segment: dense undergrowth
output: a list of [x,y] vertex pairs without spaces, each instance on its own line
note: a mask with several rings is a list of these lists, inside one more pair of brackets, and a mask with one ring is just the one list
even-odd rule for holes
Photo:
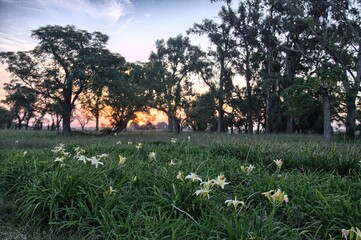
[[[0,238],[9,239],[331,239],[344,239],[340,230],[361,227],[361,151],[360,142],[337,141],[325,144],[316,136],[288,135],[259,136],[200,134],[193,133],[178,135],[163,133],[125,133],[118,136],[101,136],[85,135],[65,136],[54,133],[2,131],[0,141],[0,213]],[[278,189],[287,194],[288,201],[271,201],[263,193]],[[204,184],[185,177],[195,172],[203,181],[211,183],[207,190]],[[244,203],[226,205],[225,201],[236,199]],[[283,161],[282,166],[276,166],[274,159]]]

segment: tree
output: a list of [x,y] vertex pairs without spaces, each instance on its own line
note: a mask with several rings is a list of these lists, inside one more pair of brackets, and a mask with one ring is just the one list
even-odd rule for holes
[[25,128],[28,129],[29,121],[34,115],[36,108],[37,97],[35,92],[31,89],[25,86],[22,86],[18,84],[13,85],[5,83],[5,87],[4,88],[6,92],[5,100],[3,102],[9,105],[11,110],[18,123],[17,128],[21,130],[24,120],[25,122]]
[[68,25],[64,27],[56,25],[53,26],[49,25],[32,31],[32,36],[40,42],[32,52],[2,53],[2,56],[8,64],[7,70],[11,73],[13,77],[12,81],[27,86],[46,98],[50,98],[61,106],[63,126],[63,132],[70,132],[71,115],[77,100],[82,92],[89,88],[90,83],[95,80],[89,75],[91,63],[97,60],[102,53],[109,37],[99,32],[90,33],[84,30],[79,30],[74,27]]
[[0,107],[0,128],[9,128],[11,127],[12,119],[11,112],[5,108],[1,106]]
[[76,110],[74,115],[74,119],[79,123],[82,129],[82,131],[84,131],[84,127],[91,121],[93,120],[93,115],[84,109],[82,108],[77,110]]
[[253,118],[252,113],[253,109],[252,94],[252,88],[251,81],[256,79],[256,70],[258,67],[258,56],[257,52],[259,47],[259,30],[261,14],[261,0],[244,0],[240,1],[237,9],[233,9],[230,0],[227,0],[227,7],[222,7],[222,20],[227,24],[232,27],[234,36],[237,42],[238,50],[240,54],[237,61],[235,64],[240,74],[245,76],[246,84],[247,114],[248,133],[253,134]]
[[156,40],[156,52],[151,53],[148,66],[148,82],[152,87],[154,94],[154,99],[151,103],[151,106],[165,113],[168,118],[168,126],[170,131],[173,131],[174,125],[179,126],[181,120],[176,116],[182,107],[182,103],[186,96],[192,95],[192,84],[188,76],[196,71],[198,60],[202,54],[199,48],[191,45],[188,37],[179,36],[170,38],[166,41],[162,40]]
[[119,57],[122,63],[118,65],[118,74],[109,82],[108,89],[108,95],[105,101],[108,108],[107,115],[105,115],[109,118],[111,127],[113,128],[115,132],[120,132],[126,129],[127,126],[130,121],[136,118],[136,113],[142,111],[146,111],[146,103],[149,99],[149,90],[145,78],[145,71],[142,66],[132,63],[126,64],[124,58]]
[[215,112],[216,106],[215,97],[215,93],[211,91],[202,94],[197,96],[196,99],[192,100],[189,104],[185,109],[185,112],[187,116],[187,122],[192,126],[194,130],[198,130],[203,131],[207,129],[209,125],[212,126],[216,125],[217,122]]
[[[210,58],[208,64],[203,65],[209,69],[204,69],[203,78],[204,83],[208,86],[210,90],[215,96],[217,100],[217,104],[216,107],[218,115],[217,120],[217,132],[224,131],[225,100],[230,98],[233,87],[232,79],[233,73],[231,68],[232,62],[239,54],[236,49],[236,43],[231,34],[231,27],[224,23],[218,24],[212,20],[204,19],[201,24],[194,23],[193,28],[188,30],[188,33],[198,34],[201,35],[206,34],[211,43],[215,45],[215,50],[209,49],[208,55]],[[221,12],[219,17],[224,18],[223,12]]]
[[89,85],[89,88],[83,92],[83,93],[80,97],[80,101],[83,107],[89,110],[89,111],[93,116],[95,120],[95,130],[98,131],[99,129],[99,122],[102,112],[106,107],[105,101],[107,94],[109,82],[118,74],[118,66],[124,64],[124,59],[118,55],[110,52],[106,49],[103,49],[97,52],[97,58],[92,58],[92,61],[89,62],[88,74],[92,80]]

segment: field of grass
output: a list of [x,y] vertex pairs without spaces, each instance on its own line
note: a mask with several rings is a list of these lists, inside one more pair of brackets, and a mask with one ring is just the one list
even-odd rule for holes
[[320,136],[306,135],[263,135],[253,136],[207,133],[184,133],[180,135],[161,132],[128,132],[113,136],[103,136],[90,134],[77,134],[66,136],[56,132],[0,130],[0,239],[216,239],[344,239],[341,230],[355,228],[347,238],[352,240],[361,239],[361,231],[356,237],[357,227],[361,229],[361,143],[336,140],[330,143],[324,143]]

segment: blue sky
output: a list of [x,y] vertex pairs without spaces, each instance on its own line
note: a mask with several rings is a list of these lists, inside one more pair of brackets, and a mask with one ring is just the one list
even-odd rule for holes
[[[194,22],[200,23],[205,18],[216,19],[222,4],[218,2],[213,3],[209,0],[0,0],[0,51],[19,51],[30,50],[36,45],[36,41],[30,37],[31,30],[50,24],[65,25],[69,24],[74,25],[79,29],[84,29],[90,32],[99,31],[110,36],[108,47],[111,51],[121,53],[129,62],[142,61],[147,61],[150,53],[154,49],[156,39],[166,39],[181,34],[186,35],[185,31],[191,27]],[[4,65],[0,65],[0,100],[3,95],[3,83],[9,81],[9,75],[4,69]],[[205,50],[208,46],[208,42],[205,37],[190,36],[192,44],[199,45]]]

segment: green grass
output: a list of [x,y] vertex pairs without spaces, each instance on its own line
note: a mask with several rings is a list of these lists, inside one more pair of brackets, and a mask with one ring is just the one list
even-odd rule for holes
[[[331,239],[342,239],[341,230],[361,226],[361,191],[360,142],[335,141],[330,143],[323,143],[320,136],[296,135],[265,135],[253,136],[204,133],[185,133],[181,135],[159,132],[129,132],[114,136],[108,136],[76,134],[68,136],[53,132],[19,131],[0,130],[0,214],[0,239]],[[216,178],[223,173],[229,183],[224,189],[213,185],[208,198],[203,199],[195,195],[196,190],[200,189],[199,182],[183,181],[176,178],[180,170],[185,176],[193,172],[197,174],[205,181]],[[75,147],[83,147],[86,157],[108,154],[97,168],[89,162],[85,164],[75,158]],[[279,188],[288,195],[289,202],[274,205],[261,193]],[[62,163],[54,161],[58,155],[51,151],[61,143],[65,144],[65,150],[71,154]],[[226,205],[225,201],[236,197],[246,204],[235,209]],[[256,168],[248,175],[241,171],[241,165],[247,166],[252,163]],[[274,159],[282,159],[284,163],[279,171],[274,163]],[[119,154],[127,158],[125,165],[119,165]],[[156,152],[156,161],[149,160],[149,152]],[[142,149],[136,149],[137,143],[142,143]],[[177,143],[171,143],[171,138],[177,138]],[[109,187],[116,190],[110,194]]]

